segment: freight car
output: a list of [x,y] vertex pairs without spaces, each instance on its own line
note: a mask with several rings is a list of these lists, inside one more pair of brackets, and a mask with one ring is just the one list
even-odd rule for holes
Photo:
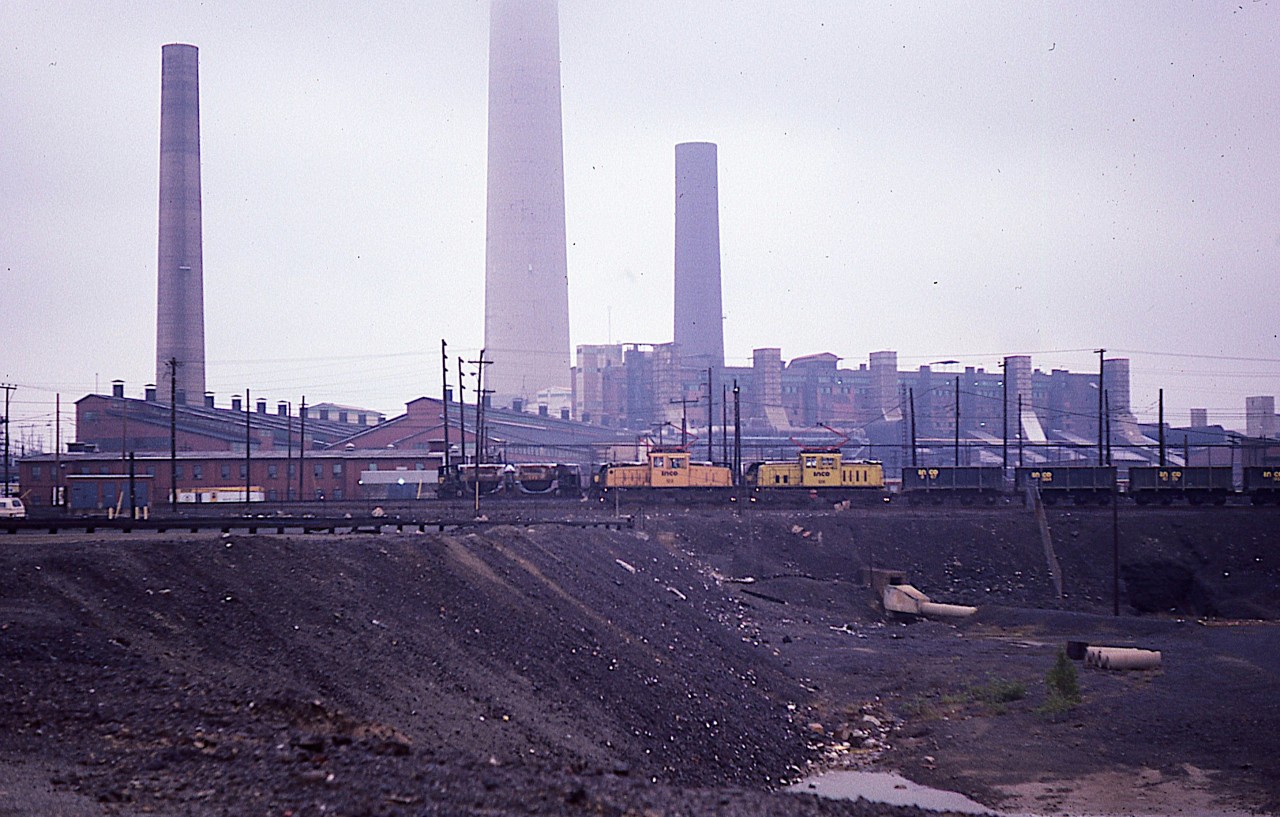
[[992,504],[1005,493],[1004,469],[998,466],[929,466],[902,469],[902,491],[913,504],[930,500],[939,505],[948,498],[954,498],[968,505],[979,499]]
[[1222,506],[1235,491],[1231,466],[1134,467],[1129,468],[1129,480],[1127,493],[1139,504],[1145,505],[1155,501],[1167,505],[1177,501],[1185,501],[1198,506],[1207,502]]
[[773,495],[789,495],[799,492],[816,493],[826,498],[845,497],[862,492],[883,492],[885,485],[882,463],[872,461],[845,461],[840,448],[801,448],[795,460],[757,462],[750,465],[745,474],[745,482],[755,497]]
[[580,496],[582,488],[581,472],[577,465],[556,463],[485,463],[480,465],[466,464],[441,472],[437,489],[437,496],[444,499],[471,496],[478,491],[481,496],[501,495],[518,496],[523,495]]
[[644,462],[602,464],[594,476],[590,490],[592,496],[602,499],[616,490],[635,496],[683,498],[729,497],[733,486],[732,470],[726,466],[693,461],[689,450],[676,446],[655,446],[648,451]]
[[1243,482],[1244,492],[1253,504],[1260,505],[1269,503],[1280,504],[1280,467],[1270,467],[1248,466],[1243,469]]
[[1015,471],[1015,487],[1020,492],[1037,488],[1045,505],[1053,505],[1060,501],[1070,501],[1076,504],[1109,504],[1116,489],[1116,468],[1112,466],[1043,466],[1039,467],[1018,467]]

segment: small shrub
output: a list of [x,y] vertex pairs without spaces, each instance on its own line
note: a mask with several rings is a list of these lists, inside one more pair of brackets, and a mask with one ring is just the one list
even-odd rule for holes
[[1019,681],[994,677],[990,677],[985,685],[972,687],[971,694],[974,699],[991,705],[1010,703],[1024,698],[1026,694],[1026,685]]
[[1047,691],[1043,712],[1052,715],[1062,715],[1080,704],[1082,700],[1079,685],[1078,674],[1075,666],[1067,656],[1064,650],[1059,649],[1054,665],[1048,672],[1045,680]]

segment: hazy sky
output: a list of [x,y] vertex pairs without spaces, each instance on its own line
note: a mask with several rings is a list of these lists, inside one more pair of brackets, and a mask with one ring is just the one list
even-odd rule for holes
[[[674,144],[699,139],[719,144],[725,336],[730,363],[746,363],[754,346],[781,346],[785,358],[830,350],[854,367],[876,349],[897,349],[901,369],[947,358],[993,368],[1003,354],[1031,353],[1036,366],[1095,370],[1097,346],[1133,359],[1134,409],[1154,419],[1157,387],[1164,386],[1169,420],[1185,425],[1188,406],[1208,407],[1211,421],[1242,428],[1244,395],[1280,393],[1280,120],[1280,10],[1274,0],[1188,3],[878,3],[736,0],[562,0],[560,10],[572,343],[665,342],[671,340]],[[133,397],[154,377],[160,56],[163,43],[188,42],[200,47],[206,338],[209,386],[222,404],[247,387],[269,400],[356,402],[395,415],[409,398],[439,392],[439,339],[473,357],[482,336],[488,9],[483,0],[412,2],[3,2],[0,12],[0,380],[16,384],[13,436],[50,425],[55,391],[68,403],[120,377]]]

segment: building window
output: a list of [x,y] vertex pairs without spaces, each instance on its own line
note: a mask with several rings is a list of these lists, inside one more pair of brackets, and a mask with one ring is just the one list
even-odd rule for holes
[[247,464],[241,463],[239,466],[239,475],[241,479],[247,478]]
[[230,465],[226,463],[221,464],[220,473],[222,479],[225,480],[230,478]]
[[335,488],[333,491],[333,500],[343,500],[343,492],[341,488]]
[[415,470],[420,471],[425,470],[425,466],[423,462],[419,462],[415,464]]
[[318,480],[323,477],[323,468],[321,463],[313,463],[313,477]]
[[367,426],[367,415],[362,413],[357,415],[358,424],[362,426]]
[[193,480],[199,481],[203,479],[203,471],[202,464],[197,464],[193,463],[192,468],[192,476]]
[[368,464],[368,471],[375,472],[378,470],[378,465],[375,461]]
[[175,470],[174,472],[177,479],[184,479],[184,466],[180,463],[175,466]]
[[145,471],[148,476],[154,477],[156,473],[156,469],[155,465],[147,465]]
[[278,479],[278,465],[274,463],[268,463],[268,479]]
[[342,475],[342,462],[337,462],[332,464],[332,473],[335,478]]
[[338,418],[339,422],[344,423],[344,424],[348,422],[348,413],[344,411],[339,411]]
[[288,476],[291,478],[296,475],[296,465],[291,462],[288,465]]
[[41,476],[41,465],[32,465],[31,471],[33,479],[39,479]]

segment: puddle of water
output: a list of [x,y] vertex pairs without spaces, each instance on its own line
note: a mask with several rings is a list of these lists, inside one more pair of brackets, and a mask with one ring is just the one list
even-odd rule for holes
[[973,814],[996,814],[993,810],[958,793],[930,788],[915,783],[895,773],[846,771],[832,771],[805,779],[787,789],[792,792],[813,794],[828,798],[853,800],[859,798],[890,805],[913,806],[925,809]]

